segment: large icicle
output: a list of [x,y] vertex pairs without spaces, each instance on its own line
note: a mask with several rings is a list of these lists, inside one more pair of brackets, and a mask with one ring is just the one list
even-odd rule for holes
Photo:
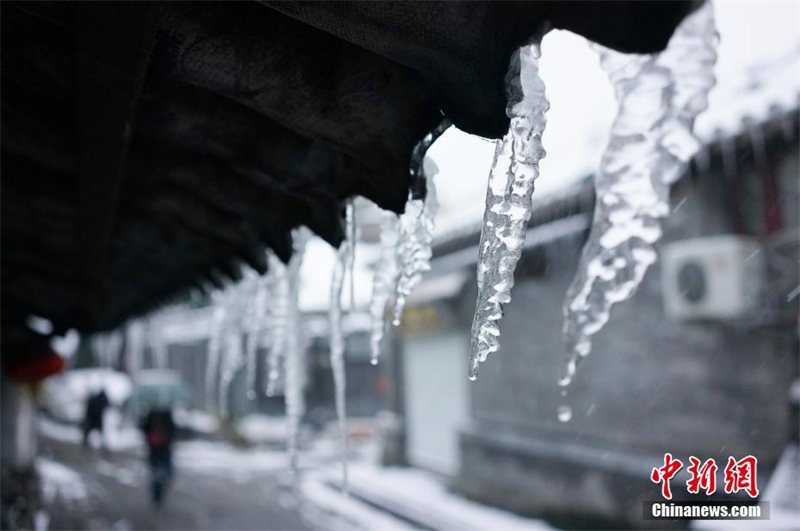
[[691,131],[695,117],[707,107],[707,95],[715,81],[712,70],[716,59],[717,34],[714,26],[711,2],[707,1],[698,11],[686,18],[676,31],[665,51],[658,55],[630,56],[597,46],[602,66],[614,87],[619,109],[595,182],[597,201],[591,233],[582,253],[577,272],[564,302],[564,335],[568,358],[561,385],[569,385],[579,360],[590,353],[592,336],[607,323],[612,305],[631,298],[647,269],[656,259],[654,244],[662,235],[660,219],[669,213],[669,187],[683,172],[686,164],[700,146]]
[[286,269],[288,296],[286,300],[286,312],[284,321],[285,351],[286,361],[284,394],[287,416],[287,444],[291,467],[294,472],[298,473],[298,455],[300,423],[305,409],[304,387],[305,383],[305,352],[301,344],[298,301],[299,287],[299,272],[308,238],[308,231],[304,227],[293,231],[293,242],[294,252]]
[[[354,232],[352,228],[354,221],[352,215],[347,215],[347,237],[340,245],[332,274],[329,311],[329,339],[330,359],[334,381],[336,410],[339,426],[342,448],[342,487],[346,492],[348,483],[347,454],[348,445],[346,419],[346,384],[344,350],[345,352],[345,344],[342,326],[342,309],[341,300],[345,274],[352,266],[353,255],[351,250],[355,243],[352,239]],[[348,209],[352,208],[352,204]]]
[[502,315],[502,305],[509,302],[515,268],[521,254],[531,210],[534,182],[539,174],[539,161],[545,154],[541,140],[546,122],[545,113],[549,107],[543,82],[539,76],[540,47],[537,43],[520,48],[512,57],[506,81],[508,103],[506,112],[511,120],[509,131],[497,146],[487,189],[486,204],[480,242],[477,273],[478,295],[471,335],[469,377],[474,380],[477,376],[479,363],[485,361],[488,355],[499,350],[500,322]]
[[430,261],[432,254],[431,247],[435,216],[438,206],[435,187],[433,181],[433,175],[426,175],[426,194],[424,200],[411,198],[406,204],[405,211],[400,217],[400,234],[397,250],[399,272],[397,278],[393,323],[396,327],[400,324],[405,304],[410,293],[422,281],[422,275],[430,269]]
[[386,314],[389,303],[392,298],[397,285],[398,267],[398,261],[397,248],[399,240],[399,218],[392,212],[386,211],[381,213],[380,232],[380,256],[375,268],[373,279],[373,288],[370,305],[371,330],[370,339],[371,363],[376,366],[380,353],[380,346],[386,330]]

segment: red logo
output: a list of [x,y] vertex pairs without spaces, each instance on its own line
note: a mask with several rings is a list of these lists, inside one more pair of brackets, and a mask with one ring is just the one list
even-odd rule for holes
[[[756,498],[759,492],[757,486],[757,457],[749,455],[737,461],[734,457],[729,457],[724,472],[724,493],[733,494],[743,490],[752,498]],[[719,468],[712,457],[703,462],[695,456],[690,456],[687,471],[690,477],[686,482],[687,492],[691,494],[698,494],[702,489],[707,496],[715,493],[717,488],[717,481],[716,474]],[[672,453],[665,453],[663,466],[652,469],[650,478],[653,483],[661,484],[662,496],[668,500],[672,499],[670,481],[683,467],[683,462],[679,459],[673,458]]]
[[726,493],[736,493],[743,489],[751,498],[756,498],[759,492],[757,486],[757,458],[751,455],[748,455],[737,462],[733,457],[729,457],[724,472]]
[[712,495],[716,490],[716,474],[718,467],[713,458],[707,459],[701,466],[701,461],[692,455],[689,459],[691,463],[687,470],[691,477],[687,482],[687,491],[693,494],[697,494],[701,488],[705,491],[706,495]]
[[666,499],[672,499],[672,495],[670,487],[670,481],[684,465],[679,459],[674,459],[670,453],[666,453],[664,457],[664,466],[657,468],[653,468],[650,478],[655,484],[662,483],[662,496]]

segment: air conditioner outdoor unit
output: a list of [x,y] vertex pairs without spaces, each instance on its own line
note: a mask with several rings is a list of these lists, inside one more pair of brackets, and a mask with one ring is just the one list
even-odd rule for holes
[[758,310],[764,281],[765,261],[759,246],[753,239],[735,235],[724,235],[678,241],[663,245],[661,253],[663,302],[666,315],[677,320],[704,319],[734,319],[749,316]]

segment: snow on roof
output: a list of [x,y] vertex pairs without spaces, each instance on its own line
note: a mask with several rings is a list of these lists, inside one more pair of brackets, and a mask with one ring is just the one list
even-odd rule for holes
[[[708,110],[698,118],[696,130],[702,140],[711,141],[719,131],[725,136],[738,132],[745,117],[762,122],[769,117],[771,108],[793,109],[797,107],[800,90],[800,3],[792,2],[715,2],[717,26],[721,36],[716,70],[717,85],[712,91]],[[534,204],[594,172],[599,162],[616,109],[613,93],[594,53],[583,38],[565,31],[552,31],[545,36],[542,45],[541,74],[545,82],[551,105],[543,141],[547,154],[541,165],[541,173],[534,196]],[[483,211],[486,180],[493,159],[494,143],[450,128],[428,151],[440,170],[435,182],[440,190],[436,240],[444,239],[465,226],[479,224]]]

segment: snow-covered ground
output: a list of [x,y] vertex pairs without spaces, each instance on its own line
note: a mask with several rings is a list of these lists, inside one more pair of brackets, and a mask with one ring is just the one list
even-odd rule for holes
[[[104,432],[102,442],[96,431],[91,435],[89,441],[91,446],[96,447],[102,446],[112,451],[123,451],[141,447],[142,439],[140,432],[126,420],[117,408],[108,408],[104,414]],[[67,424],[41,415],[38,420],[39,432],[42,436],[58,441],[76,444],[82,444],[82,432],[79,426],[75,424]]]
[[40,475],[43,500],[45,504],[51,503],[59,495],[65,499],[72,502],[82,502],[88,499],[88,490],[79,473],[64,465],[48,458],[41,457],[37,459],[37,469]]
[[[236,505],[259,507],[264,496],[270,496],[281,510],[299,512],[311,528],[340,529],[412,529],[420,526],[441,529],[538,529],[547,527],[540,522],[472,502],[448,491],[438,479],[426,472],[414,469],[384,468],[377,465],[378,447],[374,439],[353,440],[350,450],[350,496],[341,492],[339,485],[341,475],[340,448],[336,430],[332,427],[318,438],[306,437],[302,450],[299,475],[295,479],[290,471],[288,454],[272,445],[241,448],[224,441],[178,441],[175,446],[176,488],[168,503],[174,505],[174,511],[196,511],[195,519],[217,527],[235,527],[248,518]],[[150,520],[140,520],[142,508],[128,507],[127,503],[146,504],[147,474],[141,438],[133,429],[122,429],[127,444],[111,445],[102,453],[80,448],[81,434],[77,427],[41,419],[39,426],[47,456],[38,460],[46,505],[57,501],[72,511],[89,514],[96,525],[110,522],[122,528],[149,526]],[[279,429],[279,424],[255,416],[244,423],[253,435],[267,435],[270,439]],[[218,499],[208,500],[208,505],[223,507],[213,510],[200,506],[206,491],[228,490]],[[50,517],[43,512],[40,520],[44,527]],[[174,528],[174,523],[161,522],[159,527]],[[194,523],[185,519],[183,527],[193,527]],[[271,493],[256,491],[256,486]],[[231,498],[227,505],[225,495]]]
[[174,421],[178,427],[200,434],[212,435],[218,432],[220,428],[220,423],[217,418],[201,410],[194,409],[176,408],[173,414]]
[[[349,484],[349,498],[335,488],[340,484],[337,470],[329,469],[313,475],[303,483],[303,492],[313,500],[327,504],[343,504],[346,500],[350,502],[366,502],[368,507],[380,507],[391,515],[395,515],[424,528],[448,530],[528,530],[553,529],[543,521],[519,516],[504,510],[494,508],[468,500],[448,490],[440,479],[420,469],[395,467],[385,468],[369,462],[358,462],[350,465]],[[364,509],[363,503],[347,508],[356,515]],[[397,523],[407,529],[407,524]]]

